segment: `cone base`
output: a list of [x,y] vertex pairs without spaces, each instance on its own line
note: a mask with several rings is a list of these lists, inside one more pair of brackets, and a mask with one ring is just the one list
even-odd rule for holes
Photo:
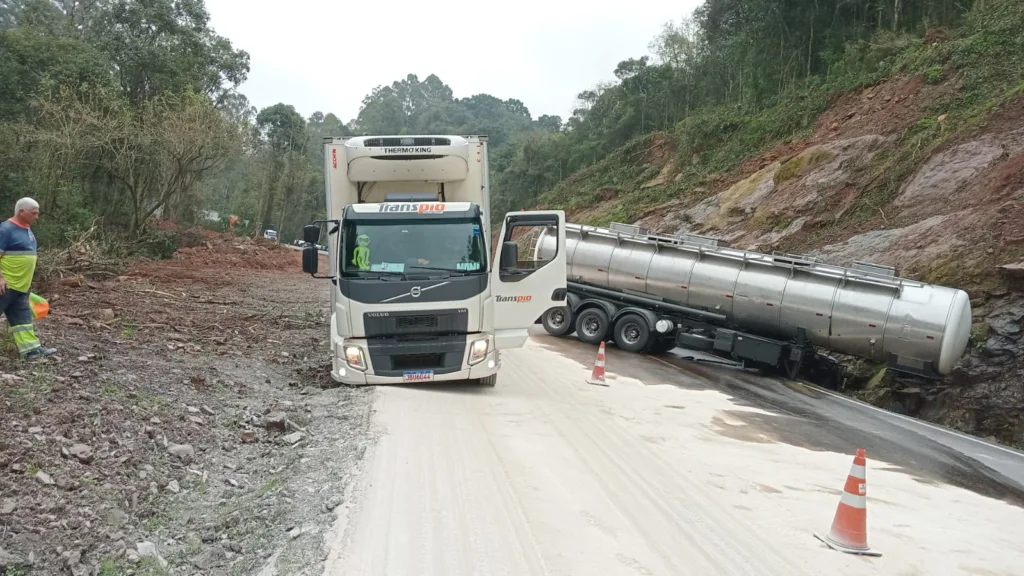
[[605,381],[595,380],[591,378],[586,380],[587,384],[602,386],[609,387],[609,383],[608,385]]
[[882,556],[882,552],[869,548],[865,549],[851,548],[834,541],[826,535],[823,536],[815,532],[812,534],[824,543],[829,547],[834,550],[851,554],[878,557]]

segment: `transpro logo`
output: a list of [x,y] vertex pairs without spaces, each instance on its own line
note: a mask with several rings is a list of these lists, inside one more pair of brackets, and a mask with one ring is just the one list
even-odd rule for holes
[[444,203],[399,203],[395,204],[381,204],[378,212],[391,212],[406,213],[427,214],[444,213],[446,206]]
[[520,303],[529,302],[533,299],[531,295],[519,296],[500,296],[496,296],[497,302],[501,303],[505,302]]

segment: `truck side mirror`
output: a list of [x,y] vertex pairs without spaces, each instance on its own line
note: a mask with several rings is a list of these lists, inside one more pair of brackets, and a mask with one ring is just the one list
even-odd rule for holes
[[518,262],[518,243],[511,241],[507,241],[502,244],[500,259],[500,268],[503,270],[513,269],[517,268]]
[[[302,251],[302,260],[303,272],[313,275],[316,275],[318,271],[319,253],[317,246],[314,244],[305,246]],[[306,231],[308,232],[309,225],[307,226]],[[305,237],[308,238],[308,233]]]
[[321,232],[320,226],[311,224],[303,227],[303,240],[309,244],[317,244],[319,240]]

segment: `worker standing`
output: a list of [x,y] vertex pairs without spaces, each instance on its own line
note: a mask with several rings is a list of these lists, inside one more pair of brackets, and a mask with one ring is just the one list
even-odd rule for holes
[[14,216],[0,224],[0,312],[5,316],[12,332],[21,357],[28,360],[35,360],[55,353],[56,349],[43,347],[35,334],[32,310],[30,306],[30,289],[37,261],[37,241],[30,227],[39,217],[39,204],[30,197],[17,200]]

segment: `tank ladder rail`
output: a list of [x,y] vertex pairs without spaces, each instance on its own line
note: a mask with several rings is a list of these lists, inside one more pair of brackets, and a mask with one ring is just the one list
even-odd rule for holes
[[764,265],[802,271],[840,280],[842,286],[849,282],[866,283],[895,289],[900,293],[905,286],[924,287],[926,283],[896,276],[896,268],[857,260],[851,267],[828,264],[817,258],[804,255],[776,254],[771,255],[717,245],[718,239],[711,237],[693,235],[677,236],[649,233],[637,234],[620,230],[578,224],[566,223],[566,232],[577,232],[582,240],[591,235],[614,239],[618,245],[624,242],[633,242],[655,247],[656,251],[667,248],[695,253],[698,259],[707,255],[739,261]]

